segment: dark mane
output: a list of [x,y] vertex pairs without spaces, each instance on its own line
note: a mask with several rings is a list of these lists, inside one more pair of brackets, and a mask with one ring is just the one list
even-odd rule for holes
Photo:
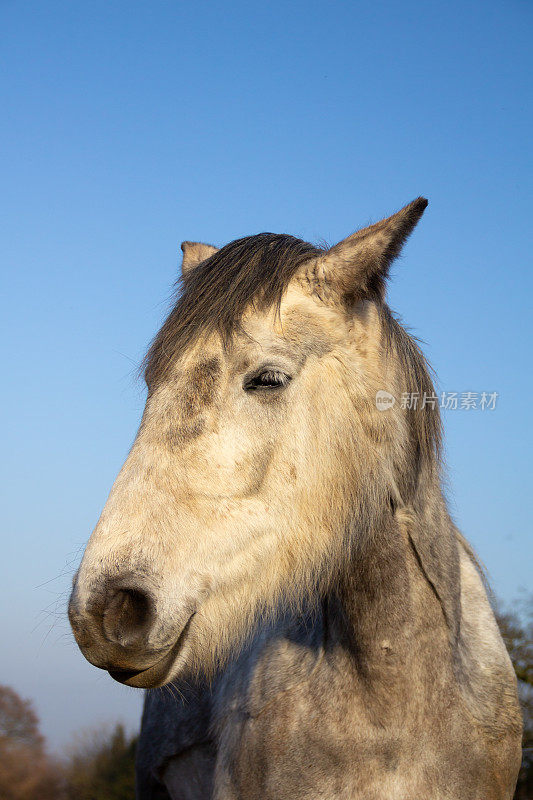
[[429,463],[440,459],[442,444],[442,426],[438,399],[424,404],[424,397],[428,400],[436,397],[432,376],[432,369],[415,339],[396,318],[387,305],[383,304],[380,308],[380,314],[385,347],[396,356],[400,367],[400,373],[404,382],[402,391],[417,398],[416,406],[406,411],[411,431],[411,440],[418,450],[417,456]]
[[226,342],[239,327],[245,310],[254,302],[260,309],[279,305],[283,294],[295,273],[303,263],[321,252],[317,247],[286,234],[261,233],[236,240],[228,244],[180,278],[177,285],[177,302],[149,349],[144,364],[146,382],[151,385],[163,377],[177,350],[188,347],[201,333],[219,331]]

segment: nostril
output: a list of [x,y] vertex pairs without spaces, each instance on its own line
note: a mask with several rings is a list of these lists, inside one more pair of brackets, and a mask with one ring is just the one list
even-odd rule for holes
[[117,591],[110,599],[106,605],[103,616],[103,628],[108,639],[125,647],[137,644],[144,640],[151,627],[153,618],[153,606],[151,598],[144,592],[135,588],[124,588]]

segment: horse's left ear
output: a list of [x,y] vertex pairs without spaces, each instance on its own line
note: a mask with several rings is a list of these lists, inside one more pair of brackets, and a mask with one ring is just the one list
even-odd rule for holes
[[182,253],[183,251],[182,270],[182,274],[185,275],[188,271],[216,253],[219,250],[211,245],[198,242],[183,241],[181,245]]
[[391,263],[399,255],[403,245],[427,207],[428,202],[424,197],[419,197],[393,215],[375,224],[358,231],[331,248],[322,256],[317,259],[315,280],[334,290],[344,301],[351,302],[359,298],[367,298],[382,299],[385,292],[385,285]]

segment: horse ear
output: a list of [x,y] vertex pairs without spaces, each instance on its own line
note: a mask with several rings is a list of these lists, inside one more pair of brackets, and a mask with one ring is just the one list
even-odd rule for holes
[[182,270],[182,274],[185,275],[189,270],[216,253],[218,249],[210,245],[197,242],[184,241],[181,245],[182,253],[183,251]]
[[325,283],[328,288],[334,288],[343,300],[350,302],[363,297],[382,299],[385,292],[385,285],[391,263],[400,253],[404,243],[416,225],[428,204],[425,198],[419,197],[393,215],[375,224],[358,231],[334,246],[317,260],[316,281]]

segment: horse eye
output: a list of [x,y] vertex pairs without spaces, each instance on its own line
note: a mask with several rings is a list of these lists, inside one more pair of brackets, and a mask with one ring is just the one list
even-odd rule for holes
[[275,389],[285,387],[290,382],[291,378],[290,376],[282,372],[275,370],[266,370],[257,374],[245,382],[243,387],[245,391],[251,391],[263,389]]

